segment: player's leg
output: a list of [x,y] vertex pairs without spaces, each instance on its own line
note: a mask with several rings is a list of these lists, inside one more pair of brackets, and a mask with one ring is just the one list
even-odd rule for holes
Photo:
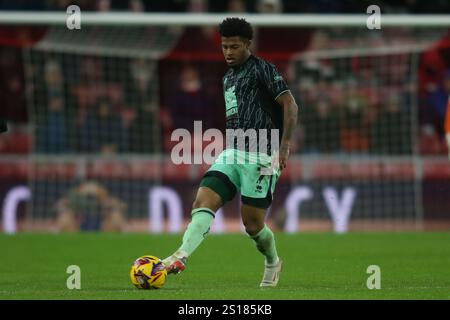
[[266,209],[254,207],[249,205],[243,204],[241,210],[242,219],[247,233],[255,242],[257,249],[265,256],[265,271],[260,287],[269,287],[277,285],[282,267],[282,262],[277,253],[275,238],[273,233],[269,227],[265,223],[265,219]]
[[169,273],[177,273],[184,270],[187,259],[200,244],[209,232],[211,226],[214,219],[215,212],[224,204],[228,201],[232,200],[236,193],[236,186],[239,186],[238,178],[233,164],[227,164],[223,160],[229,151],[224,151],[219,156],[217,161],[211,167],[202,179],[196,198],[193,204],[192,219],[185,232],[183,238],[183,242],[180,248],[171,256],[163,260]]
[[271,158],[265,158],[261,156],[257,163],[251,163],[240,165],[241,185],[242,207],[241,214],[246,231],[255,242],[257,249],[265,256],[265,271],[260,287],[276,286],[278,281],[282,266],[282,261],[278,257],[274,234],[265,223],[265,217],[267,208],[269,208],[272,202],[272,198],[276,183],[280,174],[280,170],[271,170]]
[[276,264],[278,261],[278,256],[276,248],[274,234],[270,229],[265,223],[265,218],[266,210],[264,209],[258,208],[243,204],[241,210],[242,219],[245,229],[246,233],[255,241],[257,248],[264,256],[267,264]]
[[222,200],[219,194],[207,187],[199,187],[196,198],[193,204],[191,214],[192,218],[182,238],[182,245],[169,257],[163,260],[163,262],[166,266],[167,272],[175,274],[184,270],[188,258],[196,249],[201,243],[207,235],[213,222],[215,216],[215,212],[222,206]]

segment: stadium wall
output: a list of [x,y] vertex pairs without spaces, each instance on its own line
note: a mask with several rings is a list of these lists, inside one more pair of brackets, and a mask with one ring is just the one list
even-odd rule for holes
[[[274,196],[274,201],[269,214],[269,220],[275,229],[290,232],[318,230],[339,232],[373,230],[442,230],[450,227],[450,221],[447,214],[450,210],[450,201],[447,191],[450,187],[450,172],[446,163],[434,161],[423,161],[421,185],[423,209],[423,220],[410,210],[415,201],[411,188],[417,183],[414,164],[400,161],[387,167],[374,162],[352,169],[345,165],[330,161],[310,169],[305,168],[305,161],[294,159],[289,164],[287,173],[282,175]],[[181,232],[188,221],[188,216],[198,183],[206,167],[198,166],[185,166],[181,168],[151,160],[126,163],[111,160],[101,165],[90,164],[85,172],[86,176],[83,180],[94,180],[102,184],[115,196],[128,204],[126,230],[148,232]],[[0,169],[0,200],[3,228],[5,232],[5,218],[15,216],[18,222],[16,231],[29,230],[55,230],[56,202],[80,181],[76,176],[79,171],[75,162],[43,165],[37,170],[33,170],[26,161],[8,163],[3,160]],[[217,232],[239,231],[241,227],[239,219],[239,202],[237,197],[226,205],[216,228]],[[30,191],[30,198],[8,205],[14,192],[21,186]],[[389,196],[392,189],[401,189],[405,192],[394,197]],[[26,219],[29,206],[34,206],[32,219]],[[33,171],[34,183],[29,185],[29,175]],[[154,180],[162,172],[161,181]],[[39,204],[33,203],[33,197],[39,200]]]

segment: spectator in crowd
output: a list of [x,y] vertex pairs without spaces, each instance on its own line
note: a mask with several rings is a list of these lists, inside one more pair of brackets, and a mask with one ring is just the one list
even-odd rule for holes
[[103,83],[104,73],[103,69],[105,69],[103,65],[105,61],[100,57],[88,56],[84,56],[80,62],[80,81],[84,82],[88,85],[91,85],[99,83]]
[[[69,69],[54,61],[45,65],[44,82],[34,84],[41,96],[33,94],[38,102],[36,116],[36,151],[55,153],[71,152],[74,136],[71,124],[72,112],[80,113],[80,144],[82,151],[111,153],[123,151],[146,153],[155,151],[154,128],[160,125],[161,116],[151,84],[149,66],[141,59],[134,60],[130,78],[126,80],[118,70],[122,70],[119,59],[128,63],[127,59],[117,58],[110,64],[108,59],[95,56],[84,56],[71,59],[71,76],[65,78],[61,71]],[[379,137],[391,136],[380,123],[407,116],[404,110],[395,111],[396,107],[386,105],[376,117],[376,123],[372,125],[367,115],[371,105],[379,104],[379,87],[401,85],[410,67],[409,54],[405,54],[399,63],[393,63],[389,54],[384,58],[354,58],[318,59],[310,65],[316,64],[317,70],[307,70],[321,74],[312,78],[313,87],[308,91],[312,96],[324,91],[319,80],[325,68],[334,69],[333,77],[339,82],[350,74],[358,79],[358,89],[349,89],[342,101],[336,102],[330,89],[321,96],[308,97],[304,94],[299,94],[312,120],[305,123],[305,142],[310,151],[329,152],[339,146],[348,151],[366,151],[369,145],[367,130],[371,130],[370,141],[376,153],[396,154],[410,151],[388,147]],[[79,0],[80,9],[108,11],[129,10],[136,12],[185,12],[195,7],[204,9],[206,4],[210,11],[241,13],[320,12],[358,12],[368,1],[340,1],[322,0],[312,1],[290,0],[171,0],[163,1],[141,0]],[[279,56],[285,61],[289,56],[302,51],[326,50],[331,47],[336,48],[349,47],[353,44],[360,47],[385,46],[390,43],[414,42],[421,37],[411,35],[412,31],[396,29],[372,34],[367,38],[367,32],[348,35],[356,31],[343,28],[328,28],[315,31],[305,28],[284,28],[282,33],[279,28],[264,28],[260,27],[255,37],[255,47],[259,53]],[[181,70],[178,83],[170,82],[170,92],[162,92],[162,100],[167,100],[171,129],[184,128],[192,130],[193,120],[202,120],[204,130],[218,125],[212,102],[220,93],[215,96],[210,93],[211,81],[198,74],[204,70],[185,65]],[[450,73],[440,82],[449,59],[434,48],[421,56],[425,67],[419,83],[426,83],[420,87],[420,118],[424,125],[432,124],[440,139],[443,135],[443,121],[447,99],[450,91]],[[27,113],[21,68],[23,62],[17,59],[19,51],[1,49],[0,54],[0,81],[5,89],[0,94],[3,110],[14,108],[14,114],[23,103],[23,114]],[[177,45],[184,39],[194,48],[191,53],[182,48],[177,53],[187,53],[197,58],[203,53],[217,52],[216,48],[220,43],[215,29],[186,28],[186,37],[180,38]],[[66,0],[22,1],[15,3],[0,0],[0,9],[13,9],[24,10],[45,8],[55,10],[64,10],[71,2]],[[425,12],[440,11],[450,3],[444,0],[437,0],[435,5],[412,0],[403,3],[385,0],[387,10],[407,12],[421,10]],[[333,130],[321,130],[338,114],[336,106],[338,102],[342,113],[342,123],[337,123],[335,129],[341,136],[341,141],[330,140],[326,146],[324,132]],[[71,94],[77,99],[78,108],[70,108]],[[131,94],[125,104],[121,93]],[[415,99],[415,93],[408,93],[406,98]],[[401,96],[402,105],[410,106]],[[72,62],[81,59],[80,67]],[[106,103],[110,107],[101,107],[97,105]],[[160,37],[154,36],[155,43],[159,42]],[[346,87],[335,92],[347,92]],[[302,70],[298,77],[306,77]],[[114,79],[108,78],[107,72],[113,75]],[[133,107],[133,112],[127,110],[127,106]]]
[[68,192],[68,194],[59,200],[56,205],[58,230],[62,232],[91,231],[123,231],[125,224],[125,217],[127,208],[126,204],[119,199],[111,195],[107,189],[97,182],[93,181],[86,181]]
[[47,104],[47,111],[42,113],[38,111],[35,116],[39,125],[37,127],[37,138],[36,151],[47,153],[62,153],[70,151],[69,144],[70,123],[66,113],[65,106],[64,88],[63,77],[60,64],[55,60],[50,60],[46,63],[44,72],[45,86],[47,95],[45,100]]
[[181,71],[179,81],[169,101],[169,105],[171,116],[173,122],[172,129],[183,128],[193,131],[194,121],[202,121],[203,130],[216,127],[214,125],[216,110],[211,102],[211,98],[208,93],[208,91],[201,79],[198,69],[191,65],[185,65]]
[[48,105],[48,113],[45,115],[40,115],[44,118],[43,125],[38,127],[37,131],[38,139],[37,152],[50,153],[56,154],[57,153],[64,153],[69,151],[68,140],[69,129],[67,125],[68,123],[65,112],[63,98],[59,96],[49,96]]
[[98,0],[97,5],[97,10],[100,12],[106,12],[111,11],[111,0]]
[[107,154],[113,154],[126,151],[127,131],[125,127],[124,127],[122,119],[119,113],[115,112],[111,109],[111,102],[107,99],[101,99],[97,107],[89,110],[80,129],[80,146],[82,152],[89,152]]
[[[317,68],[310,69],[308,66],[302,65],[300,73],[302,75],[299,79],[295,89],[300,108],[302,108],[303,112],[302,117],[299,117],[299,129],[297,133],[299,145],[299,151],[309,153],[317,153],[322,151],[327,152],[329,148],[321,149],[318,145],[318,139],[324,141],[323,134],[328,134],[321,132],[318,128],[318,122],[327,120],[332,114],[338,113],[333,110],[338,110],[334,105],[330,98],[330,88],[324,80],[317,80]],[[323,117],[320,118],[318,108],[319,104],[321,106],[320,110]],[[325,109],[325,105],[330,107]],[[339,118],[335,120],[340,121]],[[338,122],[336,125],[339,126]]]
[[257,10],[259,13],[268,14],[274,14],[274,13],[278,14],[282,13],[283,9],[283,4],[281,0],[259,0],[257,6]]
[[[300,52],[304,49],[310,38],[312,33],[311,31],[305,28],[293,27],[284,27],[281,33],[279,28],[265,27],[258,27],[256,30],[256,35],[254,41],[254,46],[257,50],[259,54],[281,53],[287,56]],[[283,9],[283,4],[281,0],[258,0],[256,7],[258,13],[265,14],[281,14]],[[280,60],[276,65],[280,65]]]
[[153,101],[147,101],[142,107],[138,109],[135,115],[135,118],[131,124],[129,134],[129,152],[136,153],[154,153],[160,151],[161,136],[160,127],[158,123],[159,117],[158,106]]
[[236,13],[234,14],[241,13],[246,13],[247,11],[246,4],[244,0],[229,0],[228,5],[227,11],[230,13]]
[[340,145],[339,113],[333,107],[328,97],[324,96],[319,98],[314,108],[310,108],[310,116],[306,119],[307,123],[305,123],[305,133],[307,140],[305,141],[307,149],[313,152],[330,153],[339,151]]
[[[168,99],[168,112],[162,114],[166,120],[164,124],[165,140],[164,149],[169,152],[176,143],[170,139],[173,130],[180,128],[186,129],[194,135],[194,121],[201,121],[202,131],[212,128],[222,128],[223,117],[217,112],[218,102],[214,102],[214,98],[221,94],[212,95],[209,87],[207,87],[200,76],[198,68],[191,65],[185,65],[181,70],[178,82]],[[190,146],[198,145],[205,145],[202,134],[191,136],[196,141]]]
[[131,11],[135,13],[141,13],[145,11],[145,6],[142,0],[130,0],[129,5],[130,12]]
[[191,0],[190,2],[189,11],[193,13],[202,13],[207,11],[208,10],[207,5],[207,0]]
[[369,141],[367,135],[365,123],[365,116],[368,109],[368,103],[366,99],[359,91],[356,83],[354,79],[348,79],[347,93],[343,101],[343,114],[341,136],[341,144],[343,151],[350,152],[367,152],[369,148]]
[[153,78],[155,70],[147,60],[143,59],[136,59],[131,61],[129,69],[130,73],[127,92],[129,95],[127,104],[133,107],[135,115],[130,127],[129,138],[129,151],[136,153],[150,153],[158,151],[158,144],[160,140],[159,123],[159,109],[156,103],[155,90]]
[[83,56],[78,60],[74,59],[79,65],[72,76],[75,80],[71,89],[76,99],[79,110],[79,119],[83,119],[88,109],[94,108],[100,95],[103,94],[105,81],[104,79],[103,64],[102,59],[91,57],[93,56]]
[[402,155],[411,153],[411,142],[410,121],[410,117],[408,113],[402,111],[400,98],[399,98],[398,94],[391,94],[385,106],[378,115],[372,125],[371,140],[371,149],[375,154],[394,155]]
[[440,136],[444,136],[444,121],[446,113],[447,108],[447,104],[450,94],[450,69],[448,69],[443,78],[440,84],[436,85],[429,85],[428,90],[426,101],[427,106],[432,110],[428,110],[428,112],[433,115],[433,121],[435,125],[436,130]]

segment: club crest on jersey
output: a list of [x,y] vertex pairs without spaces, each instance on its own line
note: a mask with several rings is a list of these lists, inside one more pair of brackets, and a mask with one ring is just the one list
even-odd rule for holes
[[226,112],[226,116],[228,117],[233,115],[237,113],[237,107],[238,107],[236,94],[235,93],[235,86],[232,86],[225,91],[225,96]]

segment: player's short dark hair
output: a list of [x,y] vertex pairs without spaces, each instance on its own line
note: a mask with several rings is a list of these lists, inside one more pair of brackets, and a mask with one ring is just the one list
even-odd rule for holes
[[229,37],[238,36],[244,38],[248,40],[252,40],[253,36],[253,30],[250,24],[245,19],[237,18],[225,18],[219,26],[219,31],[222,37]]

